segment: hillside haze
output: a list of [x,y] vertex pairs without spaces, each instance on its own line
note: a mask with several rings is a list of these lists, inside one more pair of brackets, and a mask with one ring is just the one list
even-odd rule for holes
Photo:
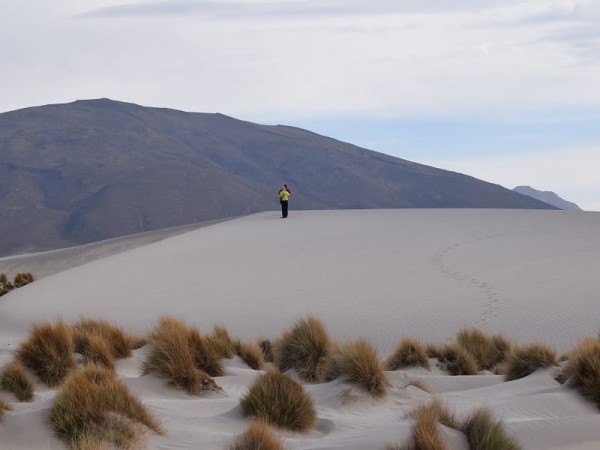
[[512,190],[520,193],[542,201],[562,210],[581,211],[581,208],[576,204],[572,202],[566,200],[561,197],[557,194],[551,191],[542,191],[535,189],[530,186],[517,186]]
[[431,208],[553,208],[547,204],[496,185],[467,176],[418,164],[365,149],[293,127],[258,125],[218,114],[189,113],[100,99],[36,107],[0,114],[0,256],[62,247],[151,230],[278,208],[276,194],[280,185],[287,182],[293,190],[291,209]]

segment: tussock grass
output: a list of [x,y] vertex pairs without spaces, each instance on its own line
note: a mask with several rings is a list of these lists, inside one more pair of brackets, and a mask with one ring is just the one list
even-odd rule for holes
[[452,375],[476,375],[478,372],[478,366],[476,361],[471,354],[462,347],[454,343],[444,346],[439,357],[438,358],[442,367],[443,367]]
[[80,335],[80,341],[82,344],[81,354],[84,356],[87,363],[95,363],[112,370],[114,370],[114,362],[113,355],[106,340],[101,336],[97,334],[87,335]]
[[22,273],[17,273],[13,281],[15,288],[19,288],[28,284],[33,283],[34,279],[33,275],[29,272],[26,272]]
[[129,338],[122,329],[104,320],[90,319],[84,318],[74,325],[75,333],[75,343],[77,351],[83,354],[85,350],[85,336],[99,336],[105,341],[108,348],[114,358],[126,358],[132,355]]
[[3,367],[0,373],[0,389],[13,393],[19,401],[31,401],[33,398],[34,386],[24,366],[19,361],[13,361]]
[[267,423],[260,421],[253,421],[249,426],[244,433],[237,437],[233,443],[228,448],[228,450],[284,450],[284,445],[280,438],[273,432]]
[[261,370],[265,367],[265,362],[262,350],[256,343],[252,342],[250,343],[238,341],[235,345],[236,354],[251,368],[255,370]]
[[439,431],[438,422],[453,429],[460,429],[461,425],[452,413],[438,397],[434,397],[430,402],[419,405],[410,412],[409,417],[413,418],[415,422],[412,428],[412,434],[409,442],[402,446],[388,446],[387,449],[424,450],[444,450],[448,449],[447,445]]
[[473,450],[520,450],[521,447],[515,439],[508,435],[501,420],[495,419],[490,411],[485,408],[480,408],[475,411],[468,417],[463,426],[463,431],[467,436],[470,448]]
[[137,335],[128,335],[128,345],[131,350],[136,350],[143,347],[147,344],[147,340],[146,337]]
[[409,386],[413,386],[418,388],[425,392],[429,393],[433,393],[430,387],[422,380],[413,378],[408,381],[406,385],[407,387]]
[[22,364],[33,372],[43,382],[51,387],[59,385],[74,366],[73,357],[73,329],[60,321],[54,324],[46,323],[34,325],[27,340],[22,343],[17,350],[15,356]]
[[187,335],[188,344],[193,356],[195,367],[205,372],[210,376],[220,376],[224,375],[224,369],[219,357],[205,339],[204,339],[196,328],[188,328]]
[[316,413],[312,399],[304,390],[301,384],[290,377],[271,368],[265,373],[257,377],[253,384],[249,388],[248,392],[240,401],[242,413],[282,428],[294,431],[308,431],[313,427],[316,421]]
[[575,348],[572,352],[564,373],[565,378],[570,378],[574,386],[578,388],[584,396],[590,399],[600,406],[600,341],[593,338],[589,338],[584,341]]
[[493,336],[488,335],[479,329],[475,328],[463,328],[457,333],[456,340],[457,344],[469,352],[477,362],[480,369],[485,370],[491,370],[498,364],[505,360],[510,348],[510,342],[503,336],[498,334]]
[[4,399],[0,396],[0,423],[2,422],[4,417],[5,411],[12,411],[12,407],[9,402]]
[[272,362],[274,361],[273,354],[273,347],[272,342],[268,339],[263,339],[259,341],[259,346],[263,354],[263,355],[265,362]]
[[220,358],[231,358],[234,356],[235,352],[234,344],[227,330],[224,326],[219,325],[215,325],[212,334],[206,337],[208,344],[216,355]]
[[425,348],[416,340],[409,338],[403,338],[398,346],[385,362],[385,366],[386,370],[394,371],[405,367],[418,366],[428,369],[430,368],[428,357]]
[[188,328],[181,322],[171,317],[162,317],[158,324],[150,334],[149,339],[151,349],[143,365],[143,373],[153,373],[162,378],[166,379],[171,386],[185,390],[194,395],[200,395],[203,391],[211,388],[215,384],[206,373],[197,369],[194,352],[189,344],[190,333]]
[[293,368],[303,380],[311,382],[320,381],[324,378],[332,345],[328,334],[322,323],[315,316],[308,316],[307,318],[298,320],[290,330],[284,331],[283,335],[275,344],[273,349],[274,363],[282,372]]
[[557,364],[555,351],[546,345],[539,343],[533,343],[523,346],[516,346],[510,351],[506,360],[505,372],[505,376],[507,380],[515,380],[526,376],[541,368],[546,368]]
[[6,284],[8,281],[7,277],[5,273],[0,273],[0,284]]
[[375,349],[365,340],[360,339],[353,342],[340,346],[339,351],[335,353],[332,359],[332,363],[338,372],[341,379],[345,381],[353,383],[365,390],[375,398],[380,398],[385,396],[388,390],[389,382],[383,371],[379,358]]
[[101,446],[113,444],[118,447],[130,447],[139,442],[141,432],[145,427],[159,434],[163,433],[160,424],[136,397],[117,378],[114,372],[98,365],[91,364],[70,374],[56,396],[49,414],[49,420],[58,436],[75,448],[93,448],[92,443]]
[[438,358],[442,355],[444,346],[442,345],[437,344],[433,343],[426,343],[424,349],[426,354],[428,358]]

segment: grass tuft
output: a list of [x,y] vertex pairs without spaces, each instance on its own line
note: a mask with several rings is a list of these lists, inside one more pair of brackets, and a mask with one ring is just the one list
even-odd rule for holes
[[101,336],[97,334],[88,335],[84,334],[75,340],[80,342],[82,347],[81,354],[84,356],[86,363],[95,363],[112,370],[114,370],[114,362],[113,355],[105,339]]
[[328,333],[322,323],[316,317],[311,316],[298,320],[290,330],[284,331],[283,335],[275,344],[273,349],[274,363],[282,372],[293,368],[303,380],[311,382],[320,381],[324,378],[332,346]]
[[403,338],[398,346],[386,361],[385,366],[386,370],[394,371],[406,367],[419,366],[428,369],[430,368],[429,361],[426,350],[418,341],[410,338]]
[[233,443],[228,448],[228,450],[284,450],[284,446],[281,440],[271,429],[267,423],[260,421],[253,421],[244,433],[237,437]]
[[85,346],[85,336],[91,336],[95,335],[100,337],[105,341],[108,348],[114,358],[125,358],[130,357],[132,353],[129,338],[121,328],[111,324],[104,320],[87,319],[83,318],[74,327],[76,333],[75,338],[75,342],[77,351],[83,354],[85,351],[84,344]]
[[265,362],[272,362],[274,361],[273,356],[273,346],[271,341],[267,339],[263,339],[259,341],[259,346],[263,354],[263,355]]
[[453,429],[460,429],[460,424],[452,413],[438,397],[434,397],[429,403],[419,405],[409,414],[415,421],[412,430],[411,438],[407,444],[403,446],[388,446],[388,449],[427,450],[444,450],[448,447],[439,431],[438,422]]
[[27,340],[22,343],[17,350],[15,356],[23,365],[29,369],[46,384],[51,387],[59,385],[74,366],[73,357],[73,333],[72,328],[59,321],[54,324],[45,323],[40,325],[34,325]]
[[205,372],[211,376],[224,376],[224,369],[219,357],[208,343],[206,339],[202,337],[198,330],[195,328],[189,328],[187,337],[188,341],[188,345],[192,353],[194,361],[195,367]]
[[345,345],[341,346],[332,359],[332,363],[338,372],[340,377],[345,381],[356,384],[376,398],[384,397],[388,392],[389,381],[384,373],[376,351],[367,341],[360,339]]
[[457,344],[469,352],[477,362],[480,370],[491,370],[498,364],[504,361],[510,349],[510,342],[502,335],[489,336],[479,329],[475,328],[468,329],[464,328],[457,333],[456,340]]
[[600,406],[600,341],[593,338],[588,338],[572,351],[570,358],[565,369],[565,376],[571,378],[573,385],[580,389],[581,393],[586,397],[590,399]]
[[56,396],[49,414],[49,420],[58,436],[67,442],[74,448],[95,448],[91,445],[95,443],[101,447],[112,444],[118,447],[129,447],[138,442],[144,426],[158,434],[164,434],[161,426],[138,399],[117,378],[114,372],[98,365],[91,364],[70,374]]
[[265,364],[263,353],[259,345],[253,342],[251,343],[242,342],[238,341],[235,346],[236,354],[252,369],[257,370],[261,370],[264,368]]
[[195,350],[190,344],[190,330],[181,322],[171,317],[162,317],[157,325],[149,336],[149,342],[151,349],[143,365],[144,373],[153,373],[162,378],[167,379],[169,384],[177,388],[185,390],[194,395],[199,395],[204,391],[215,386],[214,382],[205,372],[197,370]]
[[501,420],[495,419],[490,411],[485,408],[480,408],[475,411],[468,417],[463,426],[463,432],[467,435],[467,439],[472,450],[518,450],[521,448],[515,439],[509,436],[506,431]]
[[34,387],[32,382],[29,377],[25,368],[19,361],[13,361],[3,367],[0,373],[0,389],[11,392],[16,396],[19,401],[31,401],[33,398]]
[[452,375],[476,375],[478,372],[478,366],[476,361],[471,354],[462,347],[454,343],[450,343],[445,345],[441,350],[441,354],[438,358],[441,365],[443,367]]
[[208,344],[216,355],[220,358],[231,358],[235,355],[235,350],[233,342],[226,328],[220,325],[215,325],[212,334],[206,337]]
[[557,364],[556,357],[556,352],[552,349],[545,345],[540,343],[533,343],[523,346],[516,346],[510,351],[506,360],[505,371],[505,376],[507,380],[515,380],[529,375],[538,369],[550,367]]
[[411,386],[417,387],[418,388],[425,392],[432,394],[433,392],[431,389],[423,380],[419,379],[412,378],[407,382],[406,387]]
[[6,400],[1,397],[0,398],[0,423],[2,422],[4,417],[5,411],[12,411],[12,406]]
[[316,421],[316,413],[312,399],[304,390],[301,384],[290,377],[275,370],[271,369],[257,377],[245,396],[240,401],[241,409],[244,415],[249,415],[273,425],[293,431],[308,431],[313,427]]

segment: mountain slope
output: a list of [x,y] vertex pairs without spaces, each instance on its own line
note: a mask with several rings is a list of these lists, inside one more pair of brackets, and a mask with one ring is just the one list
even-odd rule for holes
[[283,126],[266,126],[241,121],[219,114],[190,113],[99,99],[31,108],[0,114],[0,232],[9,238],[0,240],[0,255],[61,247],[178,225],[278,208],[276,193],[279,186],[286,181],[294,190],[290,209],[322,209],[436,207],[552,208],[546,204],[501,187],[463,175],[425,166],[364,149],[300,129]]
[[572,202],[565,200],[552,191],[540,191],[533,188],[529,186],[518,186],[513,189],[514,191],[531,197],[544,202],[553,206],[559,209],[566,210],[581,211],[581,208],[576,204]]

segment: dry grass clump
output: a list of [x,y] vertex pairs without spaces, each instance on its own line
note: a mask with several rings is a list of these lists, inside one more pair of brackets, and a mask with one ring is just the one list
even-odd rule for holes
[[24,366],[19,361],[13,361],[3,367],[0,373],[0,389],[11,392],[16,396],[19,401],[29,401],[33,399],[34,386],[28,375]]
[[280,438],[270,429],[269,425],[261,421],[253,421],[244,433],[237,437],[233,443],[228,448],[228,450],[284,450],[284,445]]
[[432,392],[431,388],[422,380],[413,378],[407,382],[406,387],[411,386],[417,387],[423,391],[431,394]]
[[15,277],[14,278],[13,285],[14,283],[15,288],[19,288],[28,284],[33,283],[34,279],[33,275],[29,272],[24,272],[26,273],[17,273]]
[[426,343],[424,349],[426,354],[428,358],[438,358],[442,355],[444,347],[445,346],[433,343]]
[[385,366],[386,370],[394,371],[405,367],[418,366],[428,369],[430,368],[428,357],[425,348],[416,340],[409,338],[403,338],[398,346],[386,361]]
[[226,328],[220,325],[215,325],[213,329],[213,334],[206,336],[207,342],[214,352],[221,358],[231,358],[234,356],[235,352],[234,344]]
[[71,373],[56,396],[49,414],[49,420],[58,436],[69,443],[74,448],[96,448],[91,445],[97,443],[101,447],[113,444],[118,447],[130,447],[139,443],[144,426],[158,434],[163,434],[161,426],[140,401],[117,378],[114,372],[103,367],[93,364]]
[[389,382],[383,371],[379,358],[375,349],[366,340],[360,339],[340,347],[333,357],[332,363],[339,372],[339,376],[345,381],[356,384],[376,398],[380,398],[386,395],[388,390]]
[[270,340],[266,339],[262,339],[259,343],[259,346],[263,354],[263,355],[265,362],[272,362],[274,361],[273,354],[273,346]]
[[204,339],[196,328],[188,328],[187,334],[188,344],[193,356],[195,367],[205,372],[210,376],[224,376],[224,369],[219,357],[208,343],[206,339]]
[[311,316],[298,320],[290,330],[286,330],[281,337],[275,344],[273,349],[274,363],[282,372],[293,368],[302,379],[311,382],[320,381],[324,378],[332,345],[328,334],[322,323],[316,317]]
[[534,343],[524,346],[516,346],[510,351],[506,360],[505,371],[505,376],[508,381],[525,377],[538,369],[550,367],[557,364],[556,357],[556,352],[552,349],[545,345],[540,343]]
[[190,335],[189,329],[181,322],[171,317],[163,317],[151,333],[149,339],[151,349],[143,365],[144,373],[153,373],[160,377],[167,379],[170,385],[185,390],[194,395],[198,395],[208,389],[218,388],[212,379],[204,372],[196,369],[196,358],[189,339]]
[[448,448],[438,428],[438,422],[451,428],[460,429],[460,424],[453,414],[438,397],[434,397],[429,403],[423,404],[418,406],[408,415],[415,420],[412,430],[412,434],[409,442],[405,445],[400,447],[396,446],[387,448],[392,449],[419,450],[444,450]]
[[565,369],[564,376],[571,379],[574,386],[578,387],[583,395],[594,401],[600,407],[600,343],[597,339],[589,338],[584,341],[573,351]]
[[491,412],[485,408],[480,408],[475,411],[468,417],[463,426],[463,431],[467,436],[470,448],[473,450],[520,450],[520,446],[515,439],[509,436],[504,428],[502,421],[494,418]]
[[147,344],[147,340],[146,337],[137,335],[129,335],[127,336],[128,340],[128,345],[131,350],[136,350],[143,347]]
[[244,415],[249,415],[279,427],[295,431],[308,431],[314,426],[316,419],[316,413],[312,399],[304,390],[301,384],[290,377],[275,370],[271,369],[257,377],[247,393],[240,401],[241,409]]
[[470,353],[462,347],[454,343],[444,346],[439,357],[440,365],[448,371],[452,375],[476,375],[478,372],[478,366],[476,361]]
[[73,357],[73,333],[72,328],[59,321],[54,324],[46,323],[39,325],[34,325],[27,340],[22,343],[17,350],[15,356],[21,363],[35,374],[45,383],[51,387],[59,385],[74,366]]
[[102,336],[95,334],[89,335],[85,334],[76,339],[81,345],[81,349],[80,353],[84,356],[86,363],[95,363],[109,369],[114,370],[114,360],[113,355],[106,340]]
[[479,329],[475,328],[468,329],[464,328],[457,333],[456,340],[457,344],[467,350],[474,358],[477,362],[481,370],[491,370],[498,364],[505,360],[510,348],[510,342],[504,336],[500,335],[489,336]]
[[9,281],[5,273],[0,273],[0,297],[7,294],[11,291],[15,289],[26,285],[34,281],[34,278],[32,274],[28,272],[24,273],[17,273],[12,283]]
[[261,370],[264,368],[265,364],[263,353],[259,345],[253,342],[249,343],[238,341],[235,345],[236,354],[251,368],[255,370]]
[[93,336],[98,336],[104,340],[111,354],[115,358],[125,358],[130,357],[132,353],[129,338],[121,328],[111,324],[105,320],[85,319],[81,319],[78,323],[74,325],[75,333],[75,341],[76,351],[83,354],[85,351],[86,337]]
[[12,411],[12,406],[6,400],[1,397],[0,398],[0,423],[1,423],[4,417],[5,411]]

